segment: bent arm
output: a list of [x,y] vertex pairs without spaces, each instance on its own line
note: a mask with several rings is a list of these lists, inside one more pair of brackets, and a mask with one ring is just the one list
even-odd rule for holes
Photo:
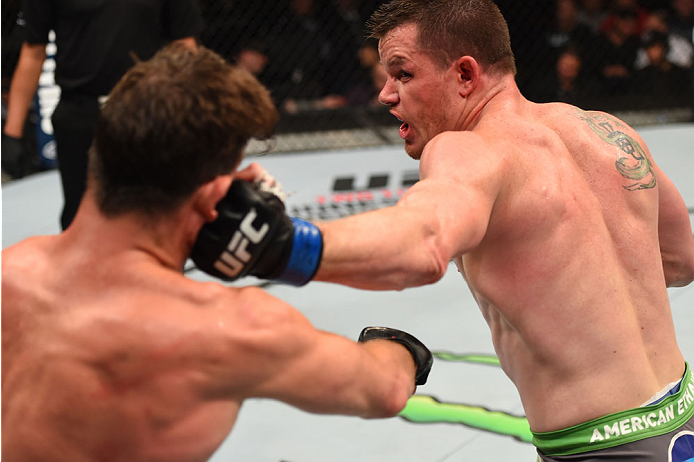
[[365,213],[326,223],[316,223],[323,233],[324,247],[322,259],[315,280],[334,282],[365,289],[401,289],[435,282],[443,276],[451,259],[471,250],[479,244],[484,237],[501,181],[495,155],[469,133],[450,133],[437,136],[427,145],[420,162],[421,180],[409,189],[396,206]]
[[46,55],[45,44],[34,44],[24,43],[21,48],[19,60],[12,79],[8,99],[8,110],[7,117],[4,129],[4,133],[10,136],[18,138],[22,137],[24,125],[30,105],[38,86],[38,82]]
[[654,164],[654,169],[658,184],[659,197],[658,220],[658,229],[661,254],[666,283],[668,287],[684,286],[694,281],[694,238],[688,212],[683,199],[670,179]]

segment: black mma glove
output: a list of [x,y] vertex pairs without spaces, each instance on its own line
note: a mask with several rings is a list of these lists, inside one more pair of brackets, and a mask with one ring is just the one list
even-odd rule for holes
[[24,170],[23,163],[26,155],[23,138],[18,138],[2,133],[1,149],[2,153],[1,159],[2,169],[14,178],[18,178],[24,176]]
[[415,385],[425,385],[433,363],[433,357],[429,349],[415,337],[405,332],[396,329],[384,327],[367,327],[362,330],[357,342],[365,342],[370,340],[383,339],[394,341],[404,345],[410,352],[417,368],[416,372],[415,381]]
[[262,190],[250,183],[242,180],[234,180],[225,196],[215,207],[219,214],[217,220],[205,224],[198,235],[192,251],[191,258],[199,269],[218,278],[230,281],[249,275],[299,286],[305,284],[312,279],[318,268],[323,250],[322,233],[313,223],[286,216],[283,202],[273,193]]

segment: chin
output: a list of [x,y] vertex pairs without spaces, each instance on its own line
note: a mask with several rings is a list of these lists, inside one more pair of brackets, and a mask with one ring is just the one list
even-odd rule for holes
[[423,149],[424,148],[417,145],[411,143],[405,142],[404,148],[409,157],[410,157],[415,160],[420,160]]

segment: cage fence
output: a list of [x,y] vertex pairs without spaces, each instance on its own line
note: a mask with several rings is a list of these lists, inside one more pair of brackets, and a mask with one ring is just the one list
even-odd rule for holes
[[[397,132],[398,122],[377,99],[386,76],[379,61],[377,40],[367,38],[366,22],[381,0],[198,0],[205,26],[199,38],[201,43],[248,70],[269,88],[282,116],[273,144],[252,141],[247,151],[252,154],[274,151],[304,151],[371,146],[400,142]],[[538,102],[563,101],[586,109],[610,111],[634,126],[691,121],[694,107],[694,75],[693,60],[694,0],[496,0],[508,23],[518,71],[515,79],[527,99]],[[20,1],[2,1],[3,91],[7,90],[21,40],[13,23]]]

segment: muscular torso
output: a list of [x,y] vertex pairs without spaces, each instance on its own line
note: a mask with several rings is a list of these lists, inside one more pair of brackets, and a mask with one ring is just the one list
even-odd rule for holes
[[487,233],[477,249],[455,259],[490,326],[494,345],[504,370],[517,386],[533,431],[552,431],[610,413],[639,406],[668,383],[679,378],[684,371],[684,360],[677,346],[664,278],[657,233],[658,187],[643,149],[634,132],[616,119],[600,114],[583,112],[565,105],[530,105],[522,117],[509,117],[482,123],[475,129],[497,155],[503,156],[504,185],[494,205]]
[[[58,252],[54,242],[60,237],[32,238],[3,253],[2,290],[2,396],[3,455],[9,461],[198,461],[207,460],[227,435],[235,420],[240,401],[232,398],[233,392],[214,382],[215,367],[228,366],[228,351],[210,344],[217,341],[213,327],[215,289],[202,290],[176,272],[154,269],[157,265],[127,259],[100,263],[98,255],[91,257],[85,252]],[[14,251],[20,252],[21,258],[11,258]]]

